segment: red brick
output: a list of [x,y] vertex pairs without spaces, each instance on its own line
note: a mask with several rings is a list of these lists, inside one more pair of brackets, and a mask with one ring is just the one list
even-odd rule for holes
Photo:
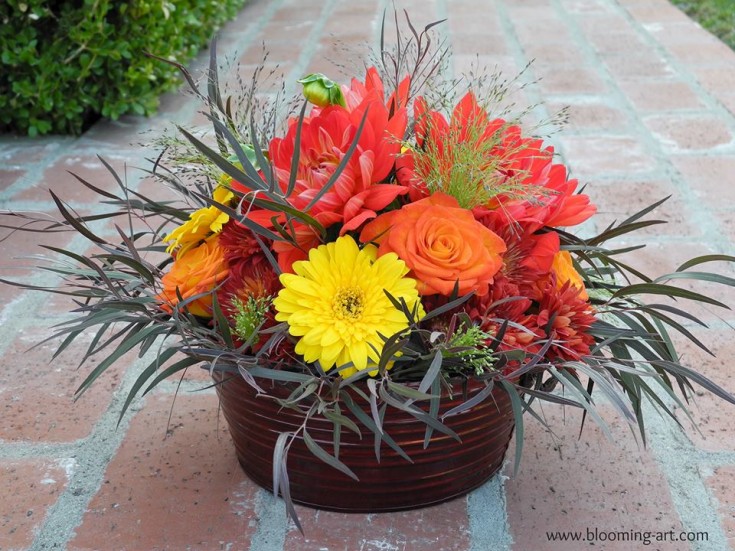
[[593,219],[600,231],[616,220],[621,222],[630,216],[642,210],[651,204],[668,196],[673,196],[647,216],[646,219],[666,221],[668,223],[651,226],[619,238],[628,244],[638,241],[642,244],[657,236],[679,237],[685,235],[694,240],[703,235],[703,230],[691,219],[684,200],[677,195],[670,182],[664,181],[638,180],[640,181],[594,181],[587,187],[586,192],[597,206],[599,210]]
[[646,118],[643,123],[648,127],[667,149],[682,150],[706,150],[733,142],[733,136],[721,117],[716,117],[699,114],[694,116],[672,115],[664,115]]
[[[289,40],[267,40],[265,43],[265,51],[268,53],[267,58],[270,62],[285,62],[298,59],[301,52],[305,45],[302,41],[293,39]],[[264,58],[262,42],[256,44],[252,44],[239,58],[239,62],[245,64],[259,64]]]
[[452,41],[452,46],[453,58],[457,55],[483,55],[487,54],[496,55],[508,55],[509,50],[502,34],[492,34],[488,33],[474,34],[461,33],[453,36]]
[[532,66],[532,70],[538,78],[538,85],[542,92],[547,95],[560,94],[604,94],[606,91],[606,86],[596,72],[583,66],[579,67],[545,67],[540,65],[538,66]]
[[307,67],[305,74],[314,73],[322,73],[335,80],[347,83],[353,77],[359,77],[361,80],[364,75],[364,70],[360,64],[361,56],[341,46],[337,46],[330,40],[321,42],[318,46],[317,51]]
[[[187,205],[181,195],[170,187],[166,182],[153,176],[148,176],[139,182],[135,189],[139,193],[147,198],[155,201],[172,203],[172,207],[183,208]],[[173,161],[166,163],[167,165],[173,163]]]
[[520,2],[506,4],[516,32],[521,44],[534,42],[539,43],[558,43],[574,45],[568,25],[558,17],[547,1],[541,6],[527,6]]
[[595,12],[587,12],[579,15],[576,19],[577,23],[582,31],[586,34],[598,35],[603,34],[631,33],[635,31],[625,16],[617,14],[603,8],[599,11]]
[[[23,201],[51,201],[49,188],[62,200],[69,203],[74,207],[81,203],[87,203],[98,204],[102,197],[89,189],[73,176],[70,172],[75,174],[91,184],[101,189],[118,193],[120,189],[113,176],[102,163],[96,155],[87,154],[63,157],[47,168],[39,182],[14,196],[14,200]],[[121,179],[125,182],[126,164],[128,177],[136,177],[141,173],[132,167],[137,166],[137,160],[132,155],[116,154],[106,154],[102,157],[111,165]]]
[[642,3],[629,0],[622,0],[621,3],[630,14],[638,21],[642,23],[661,23],[665,24],[672,23],[689,23],[690,26],[694,27],[694,25],[688,17],[681,11],[669,3],[665,2]]
[[624,173],[630,175],[640,172],[650,171],[656,168],[656,160],[648,154],[643,145],[635,138],[623,136],[595,137],[579,137],[562,135],[560,139],[564,148],[564,154],[573,176],[593,179],[597,176],[608,175],[612,173]]
[[51,358],[59,343],[47,343],[31,350],[32,346],[52,334],[52,330],[39,328],[29,328],[21,331],[16,339],[3,354],[5,368],[0,374],[4,399],[2,413],[4,421],[0,427],[0,439],[15,442],[70,442],[87,436],[108,406],[113,390],[117,387],[122,373],[132,360],[130,355],[123,357],[118,364],[108,369],[78,401],[74,403],[74,394],[81,383],[100,361],[100,357],[93,357],[80,369],[76,369],[91,340],[91,335],[81,336],[63,353],[52,362]]
[[[609,407],[597,407],[609,422],[615,442],[610,442],[588,417],[582,436],[578,438],[581,416],[580,410],[567,407],[565,411],[559,405],[543,404],[543,413],[555,436],[548,432],[537,422],[527,415],[523,454],[519,474],[506,482],[507,511],[515,551],[535,550],[548,551],[599,548],[608,551],[627,551],[633,547],[630,542],[565,543],[563,547],[547,540],[546,531],[576,531],[596,528],[600,531],[661,530],[681,530],[681,524],[673,506],[667,482],[650,452],[638,446],[625,422],[617,419]],[[677,550],[675,546],[663,546],[656,549]],[[507,474],[512,474],[512,451]]]
[[[439,17],[437,14],[437,6],[438,0],[404,0],[399,4],[395,4],[398,8],[398,15],[404,29],[408,30],[405,24],[405,18],[402,10],[407,11],[414,27],[418,30],[430,23],[437,21]],[[393,15],[391,11],[392,7],[387,10],[387,21],[391,21]],[[358,3],[347,3],[345,9],[351,9],[353,5],[361,5]],[[475,12],[479,13],[482,11],[478,8]],[[455,12],[450,12],[450,18]],[[486,5],[482,5],[481,8],[486,8]]]
[[0,169],[0,192],[7,190],[11,186],[21,179],[26,174],[24,170],[16,169]]
[[[732,422],[735,405],[728,404],[695,384],[696,397],[689,407],[698,430],[694,430],[685,415],[680,416],[688,437],[697,448],[708,451],[719,451],[732,452],[735,438]],[[677,339],[678,349],[684,364],[701,373],[735,396],[735,370],[732,359],[735,349],[732,338],[732,329],[701,329],[692,330],[694,334],[714,353],[715,357],[710,356],[682,336]],[[735,292],[729,291],[728,296],[716,297],[735,307]],[[729,503],[735,503],[734,499]]]
[[322,35],[323,39],[331,37],[339,37],[347,42],[358,51],[355,52],[364,57],[370,52],[366,49],[363,50],[360,46],[363,41],[368,41],[372,38],[374,30],[374,23],[379,24],[380,17],[377,8],[378,6],[366,4],[362,13],[349,11],[338,11],[332,14],[327,18]]
[[[229,79],[229,84],[231,91],[228,93],[233,97],[233,101],[240,98],[244,93],[239,91],[250,87],[253,79],[256,75],[256,70],[260,70],[257,83],[257,90],[261,93],[268,94],[278,92],[281,88],[291,70],[296,60],[290,62],[285,62],[265,61],[264,63],[252,64],[239,64],[232,71],[234,75],[228,75]],[[203,106],[197,105],[197,107],[200,111]]]
[[79,146],[85,146],[101,152],[102,148],[115,153],[119,153],[124,150],[137,150],[141,143],[147,143],[159,135],[168,123],[165,117],[148,117],[133,115],[124,115],[115,121],[104,119],[97,121],[78,141]]
[[463,551],[470,548],[466,498],[459,498],[444,504],[412,511],[377,514],[348,514],[314,510],[303,507],[296,508],[307,536],[303,537],[298,531],[292,529],[288,534],[283,551],[316,551],[336,549],[373,551],[388,550],[416,550]]
[[643,52],[639,52],[635,54],[619,55],[607,55],[603,56],[603,60],[611,74],[616,80],[628,79],[647,78],[663,79],[674,75],[674,69],[661,57],[650,52],[650,48],[646,48]]
[[454,38],[460,39],[466,35],[470,35],[478,39],[484,36],[490,36],[500,38],[503,34],[499,19],[493,10],[484,10],[484,11],[470,15],[460,13],[451,15],[446,23],[442,24],[445,30],[447,25]]
[[[452,61],[455,74],[471,75],[486,74],[491,75],[496,73],[500,74],[501,82],[506,79],[511,80],[517,76],[520,70],[513,57],[504,55],[491,55],[460,54],[452,56]],[[519,88],[519,84],[513,84],[510,91],[504,99],[506,104],[512,102],[518,105],[526,105],[525,94]]]
[[[626,254],[627,263],[639,268],[643,273],[653,278],[675,271],[680,265],[692,258],[697,256],[713,254],[717,252],[712,246],[699,242],[695,234],[693,241],[659,242],[652,240],[645,242],[646,247],[638,251],[634,251]],[[657,209],[650,214],[649,218],[666,218]],[[682,287],[686,282],[682,281],[674,284]],[[702,265],[699,269],[703,270],[706,265]],[[720,264],[719,268],[728,266]]]
[[50,156],[55,156],[64,144],[64,140],[57,138],[52,140],[42,139],[36,140],[32,142],[25,138],[11,138],[0,143],[0,163],[7,165],[16,166],[24,169],[27,165],[47,160]]
[[[61,247],[66,247],[76,234],[70,231],[23,231],[17,228],[24,227],[36,230],[44,230],[49,224],[45,220],[38,224],[29,224],[29,220],[20,216],[24,214],[41,217],[40,213],[29,213],[17,212],[18,216],[12,216],[8,214],[0,214],[0,247],[2,251],[2,258],[0,262],[0,277],[13,279],[18,277],[31,275],[40,271],[36,266],[41,265],[39,261],[28,257],[35,255],[54,255],[56,254],[40,247],[42,245]],[[51,222],[63,218],[57,214],[53,214],[48,217]]]
[[532,41],[523,44],[524,55],[530,60],[534,60],[534,66],[539,65],[554,67],[559,65],[580,66],[584,64],[584,56],[581,50],[566,43],[537,43]]
[[677,169],[687,181],[694,192],[709,208],[716,210],[731,209],[735,201],[735,186],[731,184],[732,176],[735,172],[735,157],[729,156],[701,155],[691,156],[672,156],[671,160]]
[[696,44],[686,43],[671,43],[666,46],[667,49],[677,60],[685,65],[698,65],[711,63],[714,60],[732,59],[733,54],[732,50],[724,43],[710,35],[711,40],[707,41],[703,40]]
[[[68,548],[75,551],[103,549],[248,549],[257,522],[253,502],[258,487],[247,479],[236,460],[234,448],[223,420],[218,418],[218,405],[216,395],[179,395],[174,404],[170,395],[153,396],[133,420],[122,444],[108,466],[101,489],[92,500],[82,522]],[[173,415],[169,425],[168,416],[173,406]]]
[[53,505],[68,482],[65,470],[58,462],[40,459],[26,459],[22,460],[4,460],[0,462],[0,483],[3,489],[3,498],[0,502],[0,549],[27,549],[31,547],[36,533],[43,523],[49,507]]
[[565,103],[549,102],[545,104],[550,113],[557,113],[563,108],[567,108],[568,120],[568,129],[578,131],[609,131],[622,130],[629,127],[629,121],[627,115],[618,109],[596,101],[590,101],[588,102],[569,102]]
[[588,14],[592,15],[605,14],[609,14],[611,10],[608,4],[599,0],[562,0],[561,5],[565,8],[567,12],[574,14]]
[[705,480],[707,485],[719,504],[719,515],[720,521],[728,541],[730,550],[735,548],[735,466],[728,465],[715,469],[713,474]]
[[703,107],[702,102],[689,84],[675,79],[657,79],[653,80],[639,79],[631,79],[629,80],[619,80],[618,84],[636,109],[640,111],[666,111],[688,109],[697,109]]
[[276,35],[281,33],[284,27],[279,25],[292,25],[301,22],[306,26],[311,27],[315,24],[319,15],[318,7],[322,7],[315,3],[313,9],[305,10],[288,9],[284,6],[273,15],[266,26],[262,27],[261,36],[266,37]]
[[[646,29],[652,36],[681,62],[689,65],[695,59],[701,56],[701,63],[707,65],[719,64],[731,61],[733,54],[726,46],[724,49],[715,47],[722,42],[698,24],[681,13],[681,18],[675,21],[655,22],[646,25]],[[716,56],[704,56],[708,53],[720,54]]]
[[730,95],[735,87],[735,62],[728,58],[728,62],[718,66],[694,66],[690,68],[701,85],[705,90],[717,97],[726,97]]
[[[375,16],[379,17],[382,21],[382,9],[378,0],[366,0],[359,3],[338,3],[335,7],[329,14],[326,20],[328,24],[333,16],[359,16],[364,18],[355,22],[356,26],[369,26],[369,18]],[[410,6],[405,8],[411,16]],[[417,20],[416,24],[422,24],[422,21]],[[418,18],[418,14],[414,14],[414,17]]]
[[636,55],[642,51],[646,51],[651,48],[647,43],[642,40],[639,34],[634,31],[622,31],[614,33],[607,33],[587,32],[586,37],[596,51],[601,54],[613,52],[620,56],[631,55]]
[[[675,241],[665,243],[649,242],[639,239],[625,244],[646,243],[646,248],[626,254],[623,261],[635,267],[644,274],[654,278],[673,272],[686,261],[701,256],[722,253],[722,248],[708,242],[703,237],[701,241],[694,241],[689,242]],[[723,318],[735,321],[732,311],[684,299],[674,299],[663,296],[653,296],[644,297],[647,303],[663,303],[683,309],[705,323],[719,323]],[[682,279],[670,282],[672,286],[694,291],[728,304],[731,308],[735,307],[735,289],[711,282]],[[723,263],[697,265],[692,271],[707,271],[735,278],[735,266]],[[692,323],[678,318],[679,322]]]

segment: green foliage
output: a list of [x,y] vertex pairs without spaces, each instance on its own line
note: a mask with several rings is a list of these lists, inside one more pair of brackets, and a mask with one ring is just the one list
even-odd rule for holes
[[[272,297],[254,297],[250,294],[244,302],[238,299],[233,300],[233,305],[236,309],[235,320],[235,333],[245,342],[249,342],[255,333],[264,322],[272,301]],[[257,344],[259,339],[256,334],[252,344]]]
[[469,367],[476,375],[480,375],[492,369],[493,364],[496,359],[494,352],[485,344],[491,341],[493,336],[481,330],[479,326],[470,323],[462,325],[448,340],[445,353],[448,358],[457,358],[465,365]]
[[730,0],[672,0],[672,3],[679,7],[688,15],[697,21],[705,28],[735,50],[735,4]]
[[115,119],[126,113],[149,115],[157,109],[159,94],[179,84],[176,68],[145,56],[143,52],[151,52],[161,57],[184,61],[191,58],[210,41],[214,30],[233,17],[246,0],[134,0],[127,2],[114,2],[110,0],[8,0],[0,4],[0,132],[27,133],[32,136],[51,132],[79,134],[88,123],[100,116]]

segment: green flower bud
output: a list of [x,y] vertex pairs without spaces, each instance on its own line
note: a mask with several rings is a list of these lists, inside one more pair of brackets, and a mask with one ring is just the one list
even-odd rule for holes
[[303,85],[303,95],[310,103],[323,108],[332,105],[338,105],[346,107],[346,103],[339,85],[320,73],[313,73],[302,78],[298,82]]

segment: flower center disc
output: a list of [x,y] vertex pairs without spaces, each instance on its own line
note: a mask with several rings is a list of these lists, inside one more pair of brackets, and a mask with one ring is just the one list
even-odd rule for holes
[[358,288],[342,288],[336,294],[333,300],[332,306],[335,315],[338,319],[355,320],[361,316],[364,309],[364,294],[362,290]]

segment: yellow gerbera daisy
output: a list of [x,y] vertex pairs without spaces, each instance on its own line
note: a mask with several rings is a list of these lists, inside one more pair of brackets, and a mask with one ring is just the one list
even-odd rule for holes
[[[190,214],[189,220],[173,231],[162,240],[165,242],[172,241],[167,250],[170,254],[174,249],[179,249],[179,254],[183,253],[211,235],[221,232],[222,228],[229,220],[229,216],[214,206],[201,208]],[[213,193],[213,200],[224,205],[229,205],[235,194],[225,186],[218,186]]]
[[419,305],[419,316],[423,316],[415,279],[404,277],[409,271],[404,262],[392,252],[377,258],[377,248],[370,244],[361,249],[351,236],[342,236],[334,242],[309,250],[309,260],[295,262],[293,266],[294,274],[283,274],[279,277],[283,287],[274,301],[276,320],[288,322],[290,334],[299,338],[294,351],[303,356],[306,362],[319,362],[325,371],[337,366],[353,364],[340,372],[344,376],[376,366],[384,343],[380,335],[390,336],[408,327],[406,316],[391,303],[384,291],[399,299],[403,297],[409,308]]

